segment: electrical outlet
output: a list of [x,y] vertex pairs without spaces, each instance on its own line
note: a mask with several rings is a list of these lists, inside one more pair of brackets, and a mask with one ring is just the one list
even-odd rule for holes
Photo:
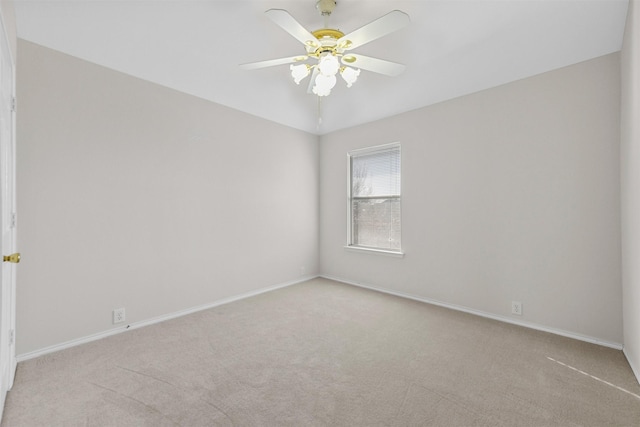
[[518,301],[512,301],[512,308],[511,310],[512,314],[517,315],[522,315],[522,303]]
[[114,309],[113,312],[113,324],[121,323],[125,321],[125,308],[120,308],[118,309]]

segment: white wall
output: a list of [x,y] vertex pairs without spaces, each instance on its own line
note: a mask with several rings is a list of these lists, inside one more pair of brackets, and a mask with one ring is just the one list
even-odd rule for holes
[[[325,275],[537,325],[615,345],[622,344],[619,165],[620,73],[618,53],[600,58],[376,122],[323,136],[320,147],[321,271]],[[346,154],[349,150],[396,141],[402,142],[402,234],[404,259],[345,251],[347,211],[346,194]],[[512,299],[523,302],[523,317],[516,317],[510,314]]]
[[0,11],[8,38],[10,48],[12,57],[15,63],[16,58],[17,48],[17,39],[16,22],[14,5],[12,0],[0,0]]
[[24,257],[20,265],[17,315],[17,355],[111,329],[111,309],[125,306],[128,322],[137,322],[263,288],[301,279],[301,266],[307,275],[318,274],[318,141],[317,137],[162,87],[20,40],[18,67],[18,176],[19,248]]
[[640,122],[640,55],[640,4],[634,0],[630,0],[621,58],[622,67],[621,153],[622,244],[623,309],[624,323],[624,351],[638,379],[640,380],[640,220]]

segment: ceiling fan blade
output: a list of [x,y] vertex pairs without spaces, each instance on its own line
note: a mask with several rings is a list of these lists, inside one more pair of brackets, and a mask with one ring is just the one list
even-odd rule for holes
[[399,10],[395,10],[387,14],[342,37],[337,41],[337,45],[342,47],[346,50],[356,48],[379,38],[403,28],[410,24],[410,17],[405,13]]
[[241,64],[239,68],[246,70],[252,70],[274,66],[279,65],[287,64],[304,61],[308,58],[306,55],[299,55],[297,56],[268,60],[250,63]]
[[316,47],[320,45],[318,39],[306,29],[294,18],[285,10],[279,9],[271,9],[264,12],[271,20],[282,28],[303,44],[306,46],[311,46]]
[[357,54],[348,54],[342,57],[342,63],[349,66],[366,70],[389,76],[396,76],[402,73],[406,69],[405,65],[380,59]]

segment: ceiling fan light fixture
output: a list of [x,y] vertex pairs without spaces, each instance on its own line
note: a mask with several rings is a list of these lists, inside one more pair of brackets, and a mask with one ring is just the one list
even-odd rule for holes
[[331,75],[317,74],[314,87],[312,89],[313,93],[319,96],[327,96],[330,94],[331,90],[336,84],[336,79],[335,75]]
[[404,65],[359,54],[353,54],[349,51],[396,31],[408,25],[410,21],[408,14],[398,10],[394,10],[371,22],[347,34],[328,26],[329,17],[336,6],[336,0],[316,0],[316,6],[324,18],[324,28],[310,32],[284,9],[269,9],[265,13],[271,20],[305,46],[306,54],[251,63],[241,65],[242,69],[250,70],[285,64],[290,64],[289,68],[294,82],[298,84],[309,75],[311,76],[307,91],[319,96],[328,96],[336,84],[338,71],[348,87],[351,87],[357,80],[362,69],[389,76],[396,76],[404,70]]
[[333,54],[329,53],[324,55],[320,57],[318,64],[318,70],[322,75],[329,76],[334,76],[338,72],[340,68],[340,64],[337,58]]
[[310,70],[311,68],[309,65],[305,64],[301,64],[297,65],[290,65],[291,74],[293,78],[295,83],[298,84],[305,78],[310,74]]
[[356,81],[359,76],[361,70],[348,67],[344,66],[340,71],[341,75],[343,79],[346,83],[348,88],[350,88]]

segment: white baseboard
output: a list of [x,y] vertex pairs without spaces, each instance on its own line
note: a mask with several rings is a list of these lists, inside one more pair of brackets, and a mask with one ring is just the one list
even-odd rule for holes
[[[230,297],[213,302],[122,326],[98,333],[65,342],[16,356],[16,362],[21,362],[55,352],[142,327],[151,325],[211,308],[290,286],[319,277],[404,298],[414,300],[496,320],[575,339],[619,350],[623,350],[622,344],[605,341],[600,339],[563,330],[544,326],[529,322],[521,321],[461,306],[390,290],[341,278],[328,275],[308,275],[295,280],[267,287]],[[640,382],[640,372],[627,357],[636,377]]]
[[611,348],[619,350],[623,350],[623,344],[606,341],[596,338],[545,326],[530,322],[522,321],[503,316],[440,301],[399,292],[394,291],[378,287],[328,275],[321,275],[319,276],[327,279],[392,295],[413,300],[443,307],[483,317],[532,329],[550,333]]
[[639,384],[640,384],[640,367],[636,366],[634,361],[627,353],[626,348],[623,348],[623,352],[625,356],[627,361],[631,368]]
[[318,275],[308,275],[295,280],[286,282],[237,295],[206,304],[194,307],[141,321],[132,323],[94,334],[47,347],[30,352],[18,355],[16,357],[18,363],[24,361],[69,348],[94,341],[131,330],[159,323],[168,320],[180,317],[204,310],[272,291],[300,283],[319,277]]

